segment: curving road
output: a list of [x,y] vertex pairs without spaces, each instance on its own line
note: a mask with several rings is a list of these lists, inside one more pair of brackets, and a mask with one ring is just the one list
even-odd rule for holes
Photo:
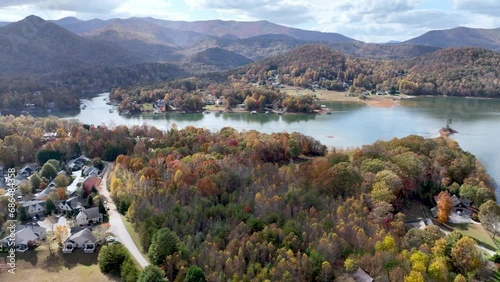
[[114,163],[106,163],[106,169],[99,187],[99,193],[107,199],[109,210],[108,209],[109,218],[110,230],[118,239],[129,251],[136,260],[141,266],[143,268],[150,264],[144,257],[135,244],[127,230],[115,205],[107,188],[107,182],[109,173],[113,168]]

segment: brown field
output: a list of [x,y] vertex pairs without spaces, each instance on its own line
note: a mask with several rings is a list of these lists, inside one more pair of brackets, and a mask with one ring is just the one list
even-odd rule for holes
[[0,281],[46,282],[61,281],[65,281],[84,282],[89,281],[98,282],[119,281],[118,278],[105,275],[101,272],[97,263],[98,252],[91,254],[84,253],[83,250],[77,250],[73,253],[69,254],[63,254],[56,244],[52,244],[52,253],[51,255],[46,245],[40,246],[36,250],[23,253],[16,253],[16,269],[15,274],[7,273],[8,268],[5,264],[7,253],[0,253]]

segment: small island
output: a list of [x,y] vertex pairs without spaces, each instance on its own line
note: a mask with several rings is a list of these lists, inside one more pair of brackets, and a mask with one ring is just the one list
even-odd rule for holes
[[452,118],[449,118],[445,127],[441,128],[439,131],[441,137],[449,137],[450,135],[458,133],[458,131],[457,131],[452,128],[451,127],[452,122]]

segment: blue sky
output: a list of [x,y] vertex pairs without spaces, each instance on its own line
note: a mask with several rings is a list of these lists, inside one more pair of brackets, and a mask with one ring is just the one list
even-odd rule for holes
[[102,18],[100,19],[139,17],[149,16],[162,19],[191,21],[216,19],[249,21],[264,20],[293,27],[329,32],[337,32],[353,38],[367,42],[384,42],[390,40],[405,40],[422,34],[431,29],[444,29],[462,26],[481,28],[500,28],[500,0],[317,0],[313,1],[295,0],[85,0],[0,0],[0,21],[17,21],[33,13],[45,19],[58,19],[63,17],[72,16],[82,19]]

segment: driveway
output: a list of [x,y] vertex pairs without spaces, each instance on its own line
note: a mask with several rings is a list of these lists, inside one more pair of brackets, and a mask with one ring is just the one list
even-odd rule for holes
[[135,258],[138,263],[144,268],[149,264],[137,247],[129,234],[113,201],[107,188],[107,180],[109,173],[113,168],[113,163],[107,163],[105,172],[102,178],[101,183],[99,187],[99,193],[107,199],[108,203],[109,211],[108,209],[110,227],[109,231],[113,233],[119,240],[129,251]]

